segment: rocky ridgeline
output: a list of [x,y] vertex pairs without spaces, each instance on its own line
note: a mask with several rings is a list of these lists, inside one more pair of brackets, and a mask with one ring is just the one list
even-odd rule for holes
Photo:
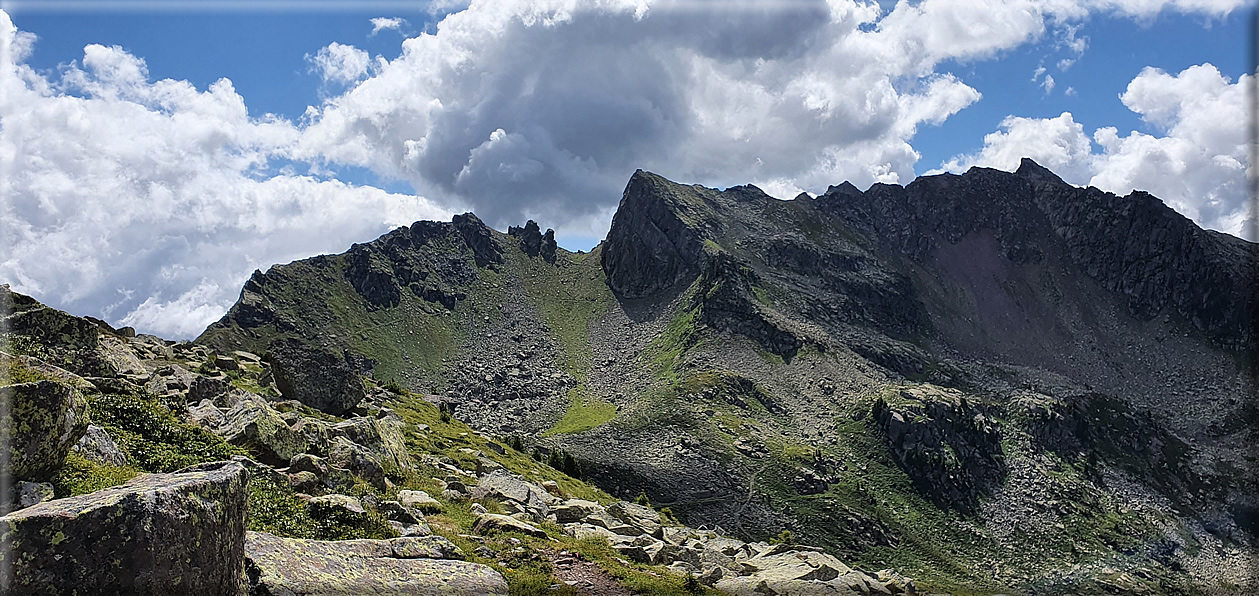
[[[506,469],[489,454],[465,448],[471,470],[446,457],[408,451],[402,419],[387,406],[392,393],[349,386],[319,360],[282,353],[263,358],[245,351],[219,355],[201,346],[125,334],[96,323],[87,325],[3,288],[3,299],[23,307],[8,319],[37,318],[79,328],[76,334],[41,334],[30,324],[4,335],[8,348],[39,354],[73,369],[67,370],[32,355],[0,355],[13,380],[3,389],[13,405],[7,424],[13,445],[2,472],[19,480],[0,524],[0,549],[12,556],[0,580],[5,593],[124,592],[138,594],[261,594],[406,593],[507,594],[507,582],[494,568],[471,562],[457,546],[433,532],[425,516],[466,500],[477,518],[471,540],[507,531],[547,539],[543,524],[555,524],[571,537],[605,540],[624,561],[660,566],[729,594],[915,594],[915,583],[889,570],[869,576],[812,547],[744,541],[678,525],[649,507],[623,501],[606,504],[566,496],[555,482],[532,483]],[[79,496],[55,498],[49,482],[70,452],[111,467],[129,464],[126,452],[104,428],[89,423],[86,397],[121,391],[141,392],[184,409],[176,414],[254,455],[198,465],[163,474],[141,474],[123,484]],[[252,476],[295,491],[312,519],[385,520],[397,539],[328,541],[277,537],[268,533],[247,531],[247,487]],[[421,464],[446,476],[432,479],[441,490],[441,501],[420,490],[397,490],[390,478],[417,472]],[[397,498],[383,501],[372,493],[349,494],[361,482]],[[306,381],[281,384],[286,375]],[[478,555],[497,556],[482,545]],[[321,386],[307,393],[305,382]]]

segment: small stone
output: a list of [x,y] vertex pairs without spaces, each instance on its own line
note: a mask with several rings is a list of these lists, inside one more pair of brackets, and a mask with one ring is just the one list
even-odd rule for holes
[[443,508],[440,502],[428,495],[425,491],[409,490],[398,491],[398,500],[403,506],[412,507],[422,512],[435,513],[441,512]]

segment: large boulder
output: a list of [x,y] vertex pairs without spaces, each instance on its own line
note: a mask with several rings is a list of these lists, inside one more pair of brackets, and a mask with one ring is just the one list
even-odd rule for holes
[[474,531],[480,533],[491,531],[506,532],[515,532],[540,538],[547,538],[545,531],[524,521],[506,515],[486,513],[480,516],[474,526]]
[[348,470],[381,491],[386,490],[386,473],[380,462],[370,450],[363,446],[352,442],[344,437],[337,437],[329,450],[327,461],[333,467]]
[[558,505],[552,506],[549,511],[556,516],[556,522],[561,524],[578,522],[590,515],[603,508],[596,502],[575,498],[569,499]]
[[620,501],[607,507],[607,513],[646,534],[655,534],[661,530],[662,523],[659,513],[648,507],[625,501]]
[[68,383],[48,379],[0,387],[0,398],[9,404],[0,421],[0,426],[8,432],[10,440],[9,449],[0,450],[0,475],[22,480],[43,481],[51,479],[61,467],[67,454],[87,430],[87,403],[79,389]]
[[373,453],[385,470],[393,474],[401,474],[403,470],[412,469],[411,456],[408,451],[405,440],[400,428],[403,423],[393,420],[362,417],[355,417],[334,425],[333,430],[338,432],[352,442],[365,447]]
[[482,596],[507,594],[507,583],[500,573],[487,566],[453,559],[463,557],[454,546],[440,537],[400,538],[389,540],[348,540],[335,542],[281,538],[265,533],[249,532],[247,539],[247,573],[252,594],[319,596],[325,595],[370,594],[374,596],[401,595],[453,595]]
[[414,508],[422,512],[440,513],[444,509],[440,502],[433,498],[426,491],[410,490],[401,490],[397,493],[399,502],[405,506]]
[[182,596],[233,595],[242,593],[248,472],[237,462],[217,462],[195,466],[169,474],[143,474],[122,485],[85,495],[49,501],[0,517],[0,553],[5,553],[5,565],[0,565],[0,592],[18,594],[178,594]]
[[538,519],[545,519],[550,512],[547,503],[549,495],[543,488],[505,470],[496,470],[479,478],[477,486],[470,493],[471,498],[491,498],[519,503],[523,508]]
[[270,347],[272,368],[276,384],[284,398],[297,400],[310,407],[334,415],[341,415],[358,405],[366,397],[360,375],[348,362],[346,357],[329,349],[307,345],[296,340],[281,340],[272,343]]
[[26,338],[30,342],[39,346],[41,359],[84,377],[112,377],[118,374],[117,368],[100,353],[100,327],[87,319],[76,317],[41,304],[30,297],[10,291],[7,285],[0,285],[0,319],[9,334]]
[[307,450],[307,444],[303,435],[293,430],[265,400],[252,394],[246,394],[225,414],[225,421],[214,431],[230,443],[247,448],[254,452],[262,463],[277,466],[287,465],[292,457]]

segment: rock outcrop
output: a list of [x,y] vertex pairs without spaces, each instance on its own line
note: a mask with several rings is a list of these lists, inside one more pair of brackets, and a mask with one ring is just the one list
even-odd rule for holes
[[73,446],[73,450],[79,453],[88,459],[103,464],[120,467],[127,465],[128,459],[126,455],[114,440],[103,428],[93,425],[88,425],[82,438]]
[[920,488],[922,494],[943,504],[971,510],[978,505],[980,497],[1001,484],[1006,473],[999,426],[967,401],[965,397],[953,392],[917,389],[901,392],[902,405],[891,406],[881,399],[876,402],[872,414],[882,430],[897,461]]
[[712,191],[698,187],[682,187],[653,174],[638,169],[628,183],[602,252],[602,265],[611,288],[620,296],[627,298],[640,298],[653,295],[698,272],[700,268],[702,236],[696,225],[695,211],[703,209],[703,193]]
[[138,594],[234,595],[243,593],[243,576],[247,472],[235,461],[199,465],[170,474],[144,474],[120,486],[85,495],[43,502],[0,518],[0,552],[5,553],[5,565],[0,566],[0,591],[16,594]]
[[247,448],[256,453],[261,462],[273,465],[283,465],[296,455],[305,452],[308,446],[304,437],[293,430],[266,401],[257,396],[246,394],[240,398],[233,407],[224,414],[222,423],[215,426],[214,430],[230,443]]
[[449,595],[478,596],[507,595],[507,585],[502,575],[488,566],[462,561],[463,555],[453,544],[441,537],[401,538],[389,540],[352,540],[333,542],[282,538],[264,533],[250,532],[246,541],[248,575],[251,594],[274,596],[294,594],[313,596],[353,594],[394,595]]
[[[67,454],[87,430],[87,403],[79,389],[70,383],[50,380],[39,380],[0,387],[0,396],[8,405],[0,422],[9,438],[9,445],[0,456],[0,474],[21,480],[48,481],[60,468]],[[8,360],[0,360],[0,365],[9,366]]]
[[508,228],[508,235],[519,239],[519,245],[522,252],[531,257],[541,256],[546,262],[555,263],[557,245],[555,239],[554,230],[549,229],[543,234],[535,221],[529,219],[523,228],[512,226]]
[[366,396],[357,370],[348,365],[346,357],[326,348],[319,348],[297,341],[289,340],[271,343],[270,347],[276,384],[285,398],[296,400],[315,409],[339,416],[354,407]]

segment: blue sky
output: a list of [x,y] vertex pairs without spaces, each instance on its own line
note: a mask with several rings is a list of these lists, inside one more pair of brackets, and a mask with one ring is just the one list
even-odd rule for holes
[[[0,262],[0,279],[57,306],[170,335],[191,336],[228,307],[251,270],[322,252],[338,252],[400,224],[472,209],[500,230],[531,217],[556,230],[563,247],[588,250],[603,237],[627,176],[640,166],[681,181],[721,187],[752,182],[783,198],[850,180],[860,187],[978,165],[1009,169],[1029,155],[1075,184],[1091,184],[1117,193],[1147,189],[1205,227],[1241,234],[1245,217],[1242,88],[1248,6],[1244,0],[1007,0],[885,2],[628,0],[595,6],[576,0],[505,0],[431,10],[422,2],[70,2],[0,2],[7,19],[3,83],[16,91],[0,103],[0,159],[8,201],[0,226],[10,256]],[[378,18],[404,19],[406,23],[373,31]]]

